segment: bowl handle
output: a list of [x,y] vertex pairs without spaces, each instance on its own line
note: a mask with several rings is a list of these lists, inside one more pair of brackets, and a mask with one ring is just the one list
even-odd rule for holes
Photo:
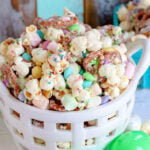
[[138,82],[149,66],[150,64],[150,39],[139,39],[141,40],[137,40],[133,42],[127,44],[127,48],[128,50],[127,54],[130,60],[131,60],[131,55],[132,55],[138,51],[138,50],[142,48],[143,50],[143,52],[139,62],[137,66],[135,71],[135,75],[133,80],[135,81],[132,81],[138,84]]

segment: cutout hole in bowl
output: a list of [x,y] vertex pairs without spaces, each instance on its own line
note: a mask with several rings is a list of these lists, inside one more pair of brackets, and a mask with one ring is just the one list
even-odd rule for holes
[[15,128],[13,128],[14,131],[16,135],[17,135],[22,138],[24,138],[24,136],[22,132]]
[[83,144],[83,146],[95,146],[96,142],[96,139],[94,138],[89,138],[91,139],[86,139]]
[[93,126],[97,126],[98,124],[97,120],[95,119],[96,120],[85,121],[84,124],[84,128],[93,127]]
[[69,141],[65,142],[56,142],[56,145],[59,150],[70,150],[71,148],[71,142]]
[[37,137],[33,137],[35,143],[42,146],[46,146],[46,142],[42,139]]
[[71,123],[56,123],[56,129],[59,130],[71,130]]
[[118,116],[118,111],[114,112],[108,115],[108,118],[107,116],[108,121],[110,121],[116,119]]
[[10,112],[12,116],[19,120],[20,120],[20,113],[12,109],[10,109]]
[[44,128],[44,121],[41,121],[34,119],[31,120],[32,125],[40,128]]

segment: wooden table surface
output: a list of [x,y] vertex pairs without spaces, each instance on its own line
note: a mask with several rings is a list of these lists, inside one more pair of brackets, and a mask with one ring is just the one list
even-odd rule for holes
[[[136,93],[136,101],[135,106],[133,112],[135,114],[139,115],[141,117],[142,121],[149,120],[150,120],[150,108],[149,110],[150,106],[150,90],[138,90]],[[17,149],[12,139],[12,138],[2,120],[2,117],[0,113],[0,150],[17,150]]]

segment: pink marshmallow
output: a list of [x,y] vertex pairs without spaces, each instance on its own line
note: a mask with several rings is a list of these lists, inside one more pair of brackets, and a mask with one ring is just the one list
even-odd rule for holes
[[41,95],[41,96],[38,97],[38,100],[34,100],[32,101],[33,105],[37,107],[38,108],[43,109],[47,109],[49,104],[49,100],[45,98],[45,97]]
[[38,46],[41,41],[41,39],[39,35],[35,32],[34,34],[33,32],[33,41],[31,41],[31,45],[34,47]]
[[42,49],[47,50],[47,47],[49,43],[49,41],[45,41],[44,43],[43,41],[42,48]]
[[55,42],[53,41],[49,43],[47,47],[47,49],[53,52],[56,52],[58,48],[58,44]]
[[102,92],[101,88],[100,87],[96,82],[95,84],[93,84],[91,88],[92,96],[96,96],[101,94]]
[[126,66],[125,73],[126,76],[130,79],[132,79],[133,76],[135,71],[135,65],[131,64],[133,63],[128,62]]

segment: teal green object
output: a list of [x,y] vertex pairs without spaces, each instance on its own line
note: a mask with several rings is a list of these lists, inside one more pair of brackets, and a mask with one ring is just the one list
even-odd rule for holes
[[42,31],[40,30],[38,30],[36,31],[38,35],[39,35],[42,40],[44,39],[44,35]]
[[26,60],[31,61],[31,55],[27,53],[24,53],[22,56],[22,58]]
[[83,75],[83,77],[87,80],[91,81],[95,81],[95,77],[90,73],[89,72],[85,72]]
[[84,71],[83,69],[80,69],[79,74],[82,75],[83,75]]
[[71,68],[72,67],[69,67],[65,69],[64,74],[64,79],[67,79],[71,74],[72,76],[73,72]]
[[80,29],[80,25],[79,24],[75,24],[73,25],[68,27],[69,30],[72,31],[78,31]]
[[130,131],[132,132],[127,132],[123,134],[122,134],[112,141],[104,150],[150,150],[150,139],[149,135],[148,135],[145,133],[141,131]]
[[92,81],[84,80],[82,85],[84,89],[85,88],[91,87],[92,83]]
[[37,0],[37,15],[42,18],[45,19],[49,18],[50,17],[55,14],[59,16],[62,16],[64,12],[63,13],[64,8],[67,8],[76,14],[79,18],[79,20],[83,21],[83,19],[84,7],[83,0],[58,0],[60,1],[56,0]]
[[[150,66],[148,69],[142,77],[140,81],[139,87],[143,89],[146,88],[150,88]],[[114,8],[113,15],[113,23],[115,26],[119,26],[119,22],[117,14],[117,12],[121,6],[122,5],[118,5]],[[138,64],[139,61],[142,55],[143,50],[141,48],[139,51],[132,55],[132,57],[135,63]]]

